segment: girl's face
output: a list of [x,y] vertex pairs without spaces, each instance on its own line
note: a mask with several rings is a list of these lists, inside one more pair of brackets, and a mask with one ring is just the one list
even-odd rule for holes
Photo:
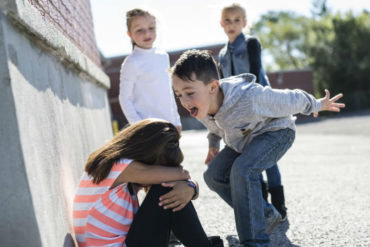
[[236,10],[232,10],[230,11],[224,11],[222,15],[221,22],[220,22],[222,27],[223,27],[225,32],[229,39],[230,43],[232,43],[242,31],[245,26],[246,26],[247,22],[244,16],[243,15],[242,11]]
[[145,49],[151,49],[156,38],[156,23],[154,18],[150,16],[137,16],[132,19],[130,30],[127,33],[128,35],[138,47]]

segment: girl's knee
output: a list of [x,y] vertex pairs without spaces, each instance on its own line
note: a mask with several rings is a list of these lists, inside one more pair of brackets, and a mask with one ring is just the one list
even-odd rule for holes
[[172,188],[166,187],[164,187],[158,184],[154,185],[151,185],[150,190],[149,188],[148,194],[152,194],[158,197],[159,197],[171,191]]

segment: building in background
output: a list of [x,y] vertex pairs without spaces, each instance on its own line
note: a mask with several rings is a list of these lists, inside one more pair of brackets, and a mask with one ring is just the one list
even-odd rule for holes
[[0,7],[0,169],[0,246],[52,247],[62,246],[67,232],[71,232],[72,202],[76,187],[89,154],[112,137],[111,119],[107,94],[110,83],[108,78],[101,68],[100,59],[95,40],[89,0],[0,0]]
[[[118,122],[119,128],[121,128],[128,123],[127,122],[121,109],[119,102],[119,97],[120,69],[123,61],[127,55],[119,56],[108,58],[103,58],[103,65],[105,73],[110,77],[111,87],[108,92],[109,98],[109,102],[111,107],[113,120]],[[297,88],[302,89],[312,94],[313,94],[313,78],[311,70],[293,70],[291,71],[282,71],[267,73],[272,87],[282,89],[286,88],[293,89]],[[193,129],[200,129],[204,128],[200,122],[190,116],[188,111],[184,109],[177,100],[178,109],[183,127],[184,130]],[[214,56],[217,61],[217,56],[220,50],[223,48],[224,44],[215,44],[217,45],[189,48],[191,49],[210,50]],[[182,49],[175,51],[169,51],[170,61],[171,67],[175,62],[186,49]],[[299,119],[303,120],[308,118],[299,114]]]

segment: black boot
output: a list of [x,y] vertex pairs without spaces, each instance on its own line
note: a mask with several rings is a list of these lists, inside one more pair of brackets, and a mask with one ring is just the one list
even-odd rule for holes
[[208,238],[209,242],[211,243],[211,247],[224,247],[223,240],[219,237],[221,236],[211,236],[209,237]]
[[261,187],[263,199],[267,202],[268,197],[268,193],[267,184],[265,181],[261,180]]
[[283,222],[287,217],[287,209],[285,206],[285,202],[284,191],[283,186],[279,186],[277,187],[271,188],[268,190],[271,196],[271,202],[273,205],[278,211],[281,214]]

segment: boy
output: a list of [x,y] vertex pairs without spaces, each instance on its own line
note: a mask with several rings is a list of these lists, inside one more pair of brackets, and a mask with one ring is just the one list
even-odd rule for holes
[[[261,195],[260,173],[275,164],[291,146],[295,137],[295,128],[294,119],[291,114],[301,113],[310,114],[325,110],[339,112],[345,105],[336,102],[343,94],[339,94],[330,99],[329,91],[325,90],[327,96],[318,100],[311,95],[301,90],[279,90],[263,87],[255,82],[255,76],[251,74],[244,74],[224,79],[220,81],[215,61],[207,51],[190,50],[181,55],[172,68],[172,79],[174,91],[181,103],[190,113],[194,117],[201,121],[209,131],[209,150],[206,160],[209,164],[204,176],[207,185],[213,190],[234,209],[237,230],[240,243],[245,246],[269,246],[269,240],[266,230],[264,215],[264,201]],[[219,153],[219,142],[222,137],[227,146]]]
[[[222,9],[221,19],[220,23],[229,40],[219,54],[219,69],[221,78],[224,78],[244,73],[250,73],[256,75],[256,82],[264,86],[270,86],[268,79],[264,71],[261,60],[261,46],[257,38],[244,34],[243,31],[247,24],[246,11],[241,5],[234,3],[227,6]],[[287,218],[287,209],[285,205],[285,200],[284,191],[281,180],[280,172],[277,164],[266,170],[268,185],[263,181],[262,173],[260,176],[262,185],[262,191],[263,197],[266,201],[269,192],[271,196],[271,202],[275,208],[280,212],[283,221]]]

